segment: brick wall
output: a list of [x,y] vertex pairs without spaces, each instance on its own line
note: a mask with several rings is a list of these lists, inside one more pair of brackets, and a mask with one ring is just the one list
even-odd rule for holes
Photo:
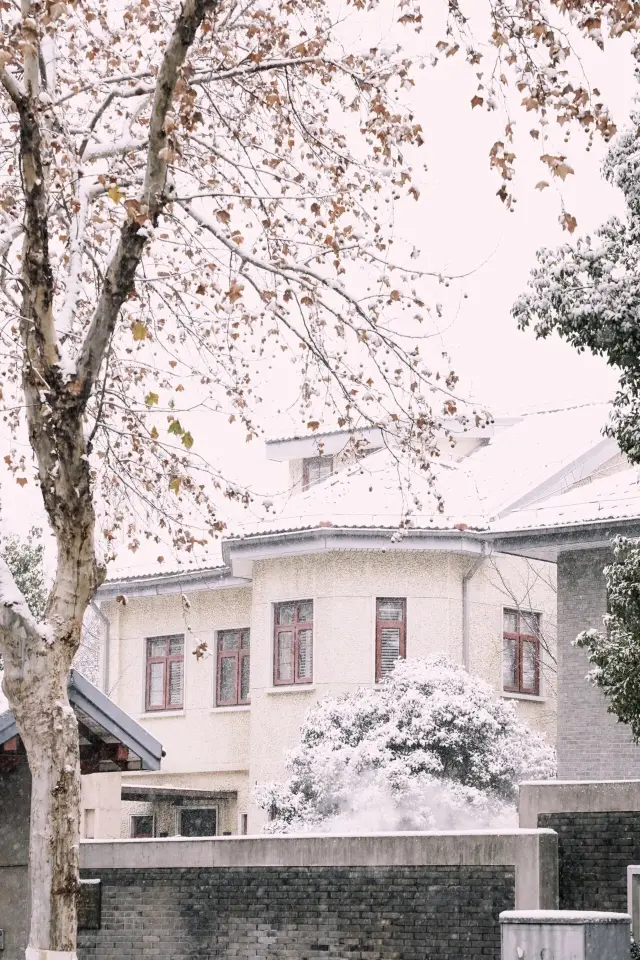
[[559,909],[627,912],[627,866],[640,862],[640,812],[580,812],[542,814],[538,815],[538,826],[555,830],[558,834],[559,880]]
[[626,725],[618,724],[614,716],[608,713],[604,695],[585,680],[589,667],[585,652],[572,646],[572,642],[581,631],[588,628],[601,629],[606,609],[606,590],[602,570],[611,557],[607,550],[581,550],[560,553],[558,562],[558,778],[570,780],[599,780],[636,778],[640,776],[640,748],[633,743]]
[[331,958],[368,960],[500,960],[499,911],[513,908],[515,903],[515,870],[507,866],[289,867],[130,869],[83,871],[83,877],[102,879],[102,929],[79,933],[78,960],[182,960],[215,956],[219,960],[310,960]]

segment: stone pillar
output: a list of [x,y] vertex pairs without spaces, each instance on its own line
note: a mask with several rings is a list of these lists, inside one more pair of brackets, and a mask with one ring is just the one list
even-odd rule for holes
[[501,960],[630,960],[630,916],[625,914],[573,911],[507,911],[500,914],[501,936]]

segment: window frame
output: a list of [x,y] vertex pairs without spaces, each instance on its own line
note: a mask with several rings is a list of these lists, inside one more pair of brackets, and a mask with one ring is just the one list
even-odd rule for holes
[[[145,814],[130,814],[130,828],[129,833],[131,839],[155,839],[156,835],[156,826],[155,813],[149,813]],[[150,817],[152,821],[152,832],[151,837],[140,837],[135,835],[134,826],[134,821],[143,818],[148,818]]]
[[[273,683],[274,687],[294,686],[302,686],[312,684],[315,665],[314,648],[315,630],[314,632],[315,607],[313,599],[306,598],[302,600],[289,600],[276,602],[273,606]],[[277,670],[278,636],[280,632],[293,632],[293,679],[278,679]],[[299,679],[298,672],[299,632],[305,630],[311,630],[311,675],[307,678]],[[278,608],[293,603],[295,610],[294,622],[288,624],[278,624]],[[310,603],[312,610],[311,620],[302,621],[298,620],[298,612],[299,604]]]
[[[250,704],[250,684],[247,699],[241,699],[243,661],[248,658],[250,665],[251,642],[251,634],[250,627],[221,629],[216,632],[216,668],[215,707],[246,706]],[[236,685],[235,698],[231,700],[223,700],[221,696],[221,684],[222,676],[221,663],[222,659],[236,659]],[[229,633],[239,633],[239,646],[234,650],[221,650],[221,643],[222,635]],[[242,648],[242,638],[245,633],[248,637],[249,643],[246,649]]]
[[[324,454],[319,454],[315,456],[303,458],[303,476],[302,489],[306,491],[309,487],[326,479],[333,473],[334,467],[334,459],[333,455]],[[309,476],[309,464],[313,461],[330,461],[330,470],[326,477],[321,477],[316,481],[310,481]]]
[[[184,634],[173,634],[169,635],[162,635],[145,638],[145,712],[151,713],[178,710],[184,709],[185,695],[185,639]],[[155,706],[150,704],[150,666],[156,663],[164,663],[163,705]],[[182,694],[180,704],[170,704],[170,663],[182,660],[183,667],[182,676]],[[152,657],[149,655],[151,643],[159,640],[165,640],[165,655]],[[182,638],[182,652],[178,654],[168,654],[170,641]]]
[[[541,614],[535,611],[525,611],[524,616],[535,617],[537,622],[538,635],[521,632],[521,609],[506,607],[502,609],[503,627],[502,636],[503,640],[502,659],[502,689],[504,693],[517,694],[522,696],[541,697],[541,653],[540,636]],[[516,660],[517,686],[506,686],[504,680],[504,640],[516,641]],[[535,654],[535,684],[533,689],[523,687],[523,652],[525,643],[534,644]],[[518,630],[516,633],[504,630],[504,619],[505,613],[516,614]]]
[[[400,631],[399,654],[398,659],[406,659],[407,619],[407,597],[376,597],[375,606],[375,619],[376,629],[375,638],[376,642],[375,659],[375,682],[379,683],[385,678],[382,674],[382,629],[400,627]],[[401,601],[402,605],[403,617],[402,621],[394,620],[381,620],[379,616],[379,609],[381,604],[392,601],[395,602]]]
[[[215,814],[215,833],[211,835],[201,835],[202,837],[215,836],[219,836],[220,817],[219,808],[216,804],[188,805],[177,806],[176,830],[176,834],[181,837],[185,836],[182,832],[182,815],[183,811],[201,810],[213,810]],[[198,839],[198,836],[190,836],[186,839]]]

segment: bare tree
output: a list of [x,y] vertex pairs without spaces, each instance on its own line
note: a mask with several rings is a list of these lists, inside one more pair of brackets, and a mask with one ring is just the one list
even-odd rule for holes
[[[83,617],[103,574],[111,543],[123,536],[134,550],[141,536],[155,537],[149,515],[177,547],[189,549],[221,532],[216,493],[244,501],[250,494],[229,484],[199,451],[188,421],[191,406],[242,424],[248,440],[257,434],[254,411],[261,400],[254,372],[285,355],[299,385],[298,408],[311,432],[327,421],[343,426],[377,425],[389,441],[428,471],[435,429],[462,415],[451,370],[428,367],[415,338],[427,316],[423,274],[396,252],[389,204],[402,195],[418,199],[410,158],[422,141],[422,127],[398,97],[412,82],[412,63],[399,48],[347,49],[326,0],[140,0],[113,5],[106,0],[15,0],[1,4],[0,69],[3,175],[0,185],[0,289],[6,306],[3,327],[5,417],[16,432],[26,427],[35,465],[15,452],[6,460],[18,483],[37,483],[57,545],[57,567],[42,621],[35,621],[4,563],[0,567],[0,650],[5,664],[3,684],[25,745],[32,774],[30,947],[45,952],[75,952],[80,774],[77,725],[67,697],[67,673],[80,642]],[[603,106],[565,73],[567,44],[536,3],[517,1],[490,7],[494,66],[484,73],[469,37],[466,56],[490,91],[508,74],[542,119],[549,110],[610,136],[612,127]],[[614,30],[635,28],[631,4],[566,4],[588,34],[607,21]],[[467,20],[458,4],[450,3],[448,38],[435,44],[440,56],[454,55],[467,35]],[[506,184],[512,178],[514,156],[506,140],[493,145],[489,159]],[[402,26],[420,30],[422,19],[416,0],[402,0],[399,19]],[[563,158],[545,154],[542,161],[562,180],[567,172]],[[378,4],[375,0],[352,0],[353,17],[363,17]],[[135,524],[134,502],[145,522]]]

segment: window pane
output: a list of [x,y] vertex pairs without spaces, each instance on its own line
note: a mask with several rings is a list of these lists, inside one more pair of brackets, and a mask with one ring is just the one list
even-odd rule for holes
[[151,658],[161,657],[166,655],[166,651],[167,643],[166,638],[162,637],[148,639],[147,645],[148,657]]
[[404,618],[404,601],[401,599],[382,599],[378,601],[378,619],[384,621],[402,621]]
[[154,826],[153,815],[138,815],[131,818],[131,834],[133,838],[151,838],[154,834]]
[[503,628],[504,632],[513,633],[518,633],[518,616],[516,611],[508,610],[504,610],[503,617]]
[[298,679],[303,680],[310,680],[312,677],[312,631],[307,629],[299,631],[298,638]]
[[243,630],[241,637],[241,647],[244,649],[249,649],[250,645],[250,630]]
[[279,681],[288,681],[293,682],[293,633],[290,631],[282,631],[277,634],[276,641],[276,679]]
[[306,470],[307,484],[311,485],[320,481],[331,475],[333,468],[333,459],[330,455],[325,457],[307,458],[305,462]]
[[513,689],[518,687],[518,668],[517,659],[518,641],[513,639],[503,638],[503,687],[506,689]]
[[382,628],[380,632],[381,642],[381,651],[380,672],[381,678],[387,675],[392,670],[395,663],[400,655],[400,628]]
[[298,622],[313,622],[313,601],[303,601],[298,603]]
[[241,672],[241,683],[240,698],[243,702],[249,700],[250,686],[250,659],[248,655],[241,658],[241,664],[240,668]]
[[521,613],[520,626],[520,633],[537,637],[539,634],[539,614],[532,613]]
[[181,835],[184,837],[207,837],[216,835],[216,810],[209,808],[182,809],[180,818],[181,828]]
[[295,604],[291,603],[285,603],[276,605],[276,622],[279,624],[288,624],[293,623],[295,610]]
[[162,662],[150,664],[148,678],[149,685],[148,698],[148,703],[150,707],[160,707],[164,706],[164,676],[165,664]]
[[183,652],[184,646],[184,640],[183,636],[174,636],[169,639],[169,655],[177,655]]
[[240,633],[239,631],[231,630],[226,631],[220,631],[218,634],[218,649],[221,651],[230,650],[234,650],[238,648]]
[[522,656],[522,689],[526,692],[537,692],[537,644],[525,641],[522,644],[523,649]]
[[222,703],[236,703],[237,699],[237,692],[236,688],[237,676],[237,661],[235,656],[229,656],[225,657],[221,657],[219,661],[220,678],[219,683],[219,698]]
[[183,671],[184,665],[182,660],[177,660],[169,663],[169,705],[181,706],[183,701]]

